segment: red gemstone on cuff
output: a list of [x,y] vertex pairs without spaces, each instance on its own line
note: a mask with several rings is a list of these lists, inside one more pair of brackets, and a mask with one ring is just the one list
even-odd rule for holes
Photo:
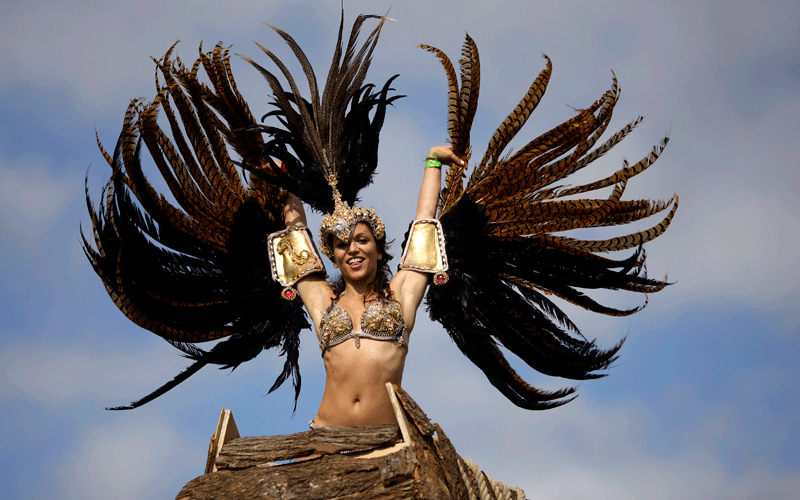
[[283,289],[282,293],[282,297],[287,300],[293,300],[297,297],[297,292],[294,288],[290,287],[287,287]]

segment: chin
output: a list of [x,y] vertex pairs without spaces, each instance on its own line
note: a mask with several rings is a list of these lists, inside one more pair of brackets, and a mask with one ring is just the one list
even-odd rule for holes
[[372,270],[371,272],[363,273],[360,272],[348,275],[343,272],[343,277],[347,283],[347,281],[353,283],[369,283],[375,280],[377,274],[377,270]]

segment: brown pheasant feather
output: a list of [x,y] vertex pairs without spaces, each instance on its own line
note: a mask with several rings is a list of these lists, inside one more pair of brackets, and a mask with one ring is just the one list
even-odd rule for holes
[[[266,349],[281,346],[288,359],[272,390],[291,375],[299,395],[299,329],[308,326],[300,305],[280,300],[280,285],[271,280],[266,239],[270,233],[283,228],[284,191],[268,181],[272,163],[260,154],[264,143],[253,116],[237,90],[230,68],[229,51],[218,44],[211,53],[200,50],[200,56],[189,69],[172,56],[174,45],[157,64],[156,96],[149,105],[137,99],[129,105],[113,157],[97,142],[113,173],[104,190],[103,205],[96,211],[87,195],[95,246],[83,239],[86,254],[117,307],[134,323],[155,333],[185,352],[195,363],[157,391],[125,408],[140,406],[175,386],[208,363],[234,367]],[[141,165],[143,145],[174,200],[159,193],[149,182]],[[262,177],[245,175],[231,158],[231,150],[263,168]],[[227,338],[206,352],[192,343]]]
[[[460,67],[461,85],[459,86],[457,75],[449,58],[440,50],[424,44],[418,46],[435,54],[440,60],[445,69],[448,81],[448,126],[449,140],[454,152],[467,163],[471,156],[470,136],[469,132],[476,112],[480,86],[480,63],[477,47],[472,38],[467,35],[461,52]],[[463,182],[466,165],[462,166],[455,165],[448,170],[445,186],[441,198],[440,207],[444,210],[448,209],[463,193]]]
[[[543,97],[552,71],[551,60],[545,56],[546,66],[491,138],[482,159],[463,187],[463,167],[450,167],[442,189],[439,216],[446,235],[450,280],[445,286],[430,288],[427,299],[432,318],[443,323],[462,351],[485,372],[490,381],[514,403],[529,409],[544,409],[566,403],[574,388],[547,394],[528,385],[513,370],[495,344],[500,343],[532,367],[545,374],[578,379],[598,377],[613,362],[623,342],[605,351],[596,347],[547,296],[553,296],[595,312],[619,317],[640,311],[648,302],[626,309],[605,306],[591,299],[583,290],[610,288],[653,294],[669,283],[647,277],[643,244],[661,235],[671,223],[678,206],[678,196],[666,201],[621,200],[628,181],[655,163],[669,139],[665,139],[633,167],[625,161],[622,169],[604,179],[573,187],[558,184],[605,154],[636,128],[641,116],[601,143],[621,91],[614,75],[612,87],[586,109],[578,110],[574,117],[535,138],[512,154],[503,154]],[[462,49],[460,90],[453,65],[441,50],[428,46],[421,46],[436,55],[444,66],[448,84],[448,128],[454,152],[463,157],[468,154],[470,130],[479,92],[479,56],[474,42],[468,35]],[[668,209],[667,215],[652,228],[621,236],[596,240],[579,239],[559,234],[571,230],[623,225],[649,218]],[[617,261],[597,254],[636,248],[633,254]],[[612,193],[595,198],[576,199],[580,195],[611,187]]]

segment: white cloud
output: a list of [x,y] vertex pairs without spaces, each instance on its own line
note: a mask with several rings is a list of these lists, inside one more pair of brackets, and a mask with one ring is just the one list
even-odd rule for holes
[[57,226],[67,206],[74,201],[76,194],[81,192],[80,179],[61,179],[53,177],[48,171],[46,159],[35,156],[24,156],[16,158],[13,162],[5,160],[0,163],[0,222],[4,241],[20,255],[37,251],[47,234]]
[[56,474],[61,488],[59,495],[63,498],[103,499],[108,498],[121,499],[170,498],[178,493],[174,478],[200,476],[203,472],[205,449],[199,442],[188,440],[181,436],[178,428],[163,415],[150,413],[151,419],[126,419],[124,427],[110,423],[87,431],[77,440],[73,449],[67,451]]
[[[470,411],[468,425],[443,425],[444,429],[461,455],[478,463],[490,476],[509,485],[522,487],[530,498],[567,499],[595,498],[600,499],[675,498],[688,499],[729,498],[746,499],[791,497],[783,495],[800,485],[798,478],[776,471],[768,463],[767,457],[747,457],[745,471],[738,472],[726,466],[725,457],[712,444],[719,439],[736,440],[736,433],[747,430],[732,427],[727,407],[705,409],[694,405],[691,411],[707,413],[707,424],[688,436],[680,436],[675,451],[666,454],[653,448],[651,441],[664,432],[660,427],[661,416],[652,408],[633,402],[612,407],[582,397],[562,408],[542,413],[530,413],[518,411],[500,412],[489,400],[475,401]],[[656,439],[671,439],[662,435]],[[487,434],[486,439],[477,439]]]
[[[269,2],[245,1],[226,4],[210,1],[184,1],[91,2],[84,0],[61,0],[54,2],[34,1],[16,5],[5,5],[3,18],[0,22],[0,37],[9,61],[1,67],[0,84],[7,85],[11,83],[23,84],[28,81],[46,82],[75,89],[81,104],[88,110],[101,110],[104,103],[117,98],[122,91],[126,99],[151,93],[153,86],[144,86],[152,81],[154,69],[150,57],[160,57],[178,39],[186,40],[177,50],[187,62],[195,60],[200,41],[205,40],[207,49],[221,39],[229,43],[234,40],[248,42],[248,49],[252,46],[250,33],[265,32],[266,28],[260,22],[270,22],[271,17],[283,18],[290,15],[293,2],[286,0]],[[338,2],[327,2],[327,11],[331,11]],[[319,9],[308,8],[309,16]]]
[[[182,361],[177,352],[161,341],[156,349],[148,350],[137,349],[134,353],[129,350],[91,349],[85,341],[82,345],[58,346],[51,344],[36,344],[19,342],[7,343],[0,355],[3,384],[0,393],[2,397],[21,397],[41,405],[57,408],[84,396],[94,401],[106,398],[113,394],[123,397],[145,396],[146,392],[171,379],[181,369],[180,365],[189,365],[189,360]],[[110,406],[127,401],[103,401]],[[110,339],[115,345],[122,339],[121,332],[118,338]],[[132,367],[148,367],[140,371]],[[156,338],[147,332],[141,332]]]

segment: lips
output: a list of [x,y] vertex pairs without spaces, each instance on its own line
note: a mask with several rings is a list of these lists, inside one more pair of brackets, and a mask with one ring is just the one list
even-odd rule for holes
[[355,258],[348,259],[346,263],[348,263],[346,264],[352,268],[350,269],[357,269],[361,267],[364,261],[364,257],[353,257]]

